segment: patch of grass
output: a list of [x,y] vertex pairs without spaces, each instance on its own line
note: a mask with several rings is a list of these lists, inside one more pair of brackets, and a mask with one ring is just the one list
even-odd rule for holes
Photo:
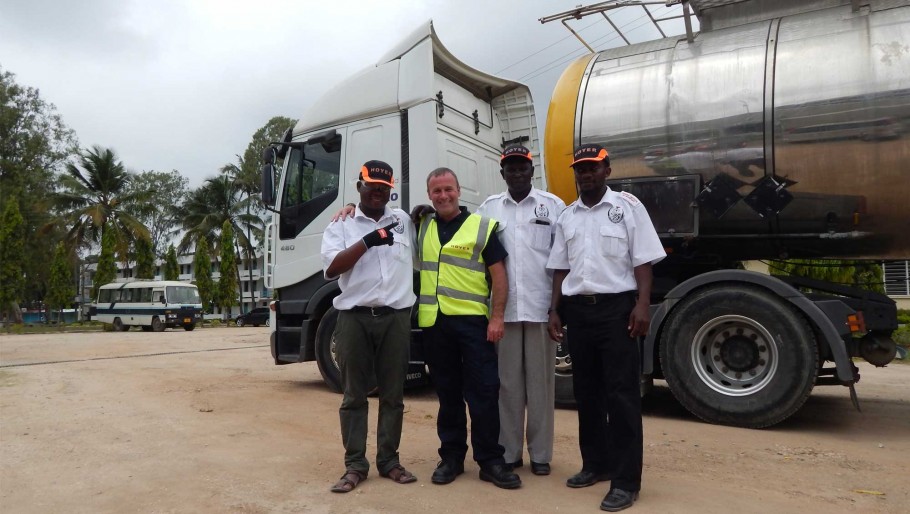
[[[13,324],[9,333],[18,335],[25,334],[48,334],[66,332],[75,332],[98,331],[102,330],[103,324],[96,322],[77,322],[62,325],[55,323],[50,324],[38,323]],[[0,335],[6,334],[5,327],[0,329]]]

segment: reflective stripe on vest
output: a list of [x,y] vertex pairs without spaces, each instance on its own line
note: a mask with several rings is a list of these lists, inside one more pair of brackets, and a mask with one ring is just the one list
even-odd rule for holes
[[426,217],[421,225],[417,242],[420,253],[420,294],[418,300],[418,323],[420,327],[434,326],[438,310],[450,315],[488,315],[489,288],[486,276],[486,267],[481,254],[494,228],[492,220],[471,213],[446,246],[440,247],[437,225],[433,217]]

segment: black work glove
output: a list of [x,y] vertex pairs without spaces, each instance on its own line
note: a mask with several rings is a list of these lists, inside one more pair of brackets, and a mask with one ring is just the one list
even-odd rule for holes
[[435,213],[435,209],[432,206],[424,204],[420,204],[413,208],[410,214],[411,219],[415,226],[419,226],[423,217],[430,215]]
[[396,222],[384,227],[369,233],[365,236],[362,239],[368,249],[375,246],[384,245],[392,245],[394,242],[394,236],[391,230],[399,224]]

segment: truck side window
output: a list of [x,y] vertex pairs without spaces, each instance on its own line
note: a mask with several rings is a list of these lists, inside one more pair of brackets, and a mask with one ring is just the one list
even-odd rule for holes
[[280,206],[282,215],[278,236],[282,239],[293,239],[326,208],[334,203],[339,191],[339,182],[341,147],[341,137],[335,139],[321,143],[305,145],[303,149],[292,148],[288,156]]

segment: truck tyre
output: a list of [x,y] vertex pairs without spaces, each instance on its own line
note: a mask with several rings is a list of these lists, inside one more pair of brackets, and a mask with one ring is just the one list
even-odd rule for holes
[[155,316],[154,318],[153,316],[151,327],[152,331],[157,332],[161,332],[165,330],[165,326],[157,316]]
[[184,325],[183,327],[185,331],[193,331],[195,328],[195,324],[193,323],[189,323],[191,324]]
[[568,351],[568,346],[564,339],[562,343],[552,343],[557,345],[556,350],[555,377],[555,401],[556,405],[574,405],[576,402],[574,395],[572,372],[572,363],[571,356]]
[[781,422],[799,409],[807,399],[815,383],[818,370],[818,350],[814,334],[804,318],[784,300],[761,288],[738,284],[722,284],[698,291],[682,301],[673,311],[661,331],[660,344],[660,362],[670,389],[683,406],[698,417],[708,422],[750,428],[762,428]]
[[116,317],[112,323],[113,329],[116,333],[117,332],[128,330],[128,328],[125,328],[124,325],[119,317]]
[[239,327],[243,327],[245,322],[244,322],[243,318],[238,317],[235,322],[236,326]]
[[338,316],[338,312],[334,307],[330,307],[325,313],[319,323],[316,334],[315,349],[317,364],[324,381],[330,390],[336,393],[342,393],[342,388],[341,377],[340,372],[335,355],[335,347],[334,332]]
[[[336,345],[334,334],[338,316],[338,312],[334,307],[330,307],[325,313],[319,323],[316,334],[315,349],[317,365],[324,381],[331,391],[338,393],[343,393],[340,369],[337,364]],[[376,386],[375,375],[368,380],[367,389],[373,395]]]

